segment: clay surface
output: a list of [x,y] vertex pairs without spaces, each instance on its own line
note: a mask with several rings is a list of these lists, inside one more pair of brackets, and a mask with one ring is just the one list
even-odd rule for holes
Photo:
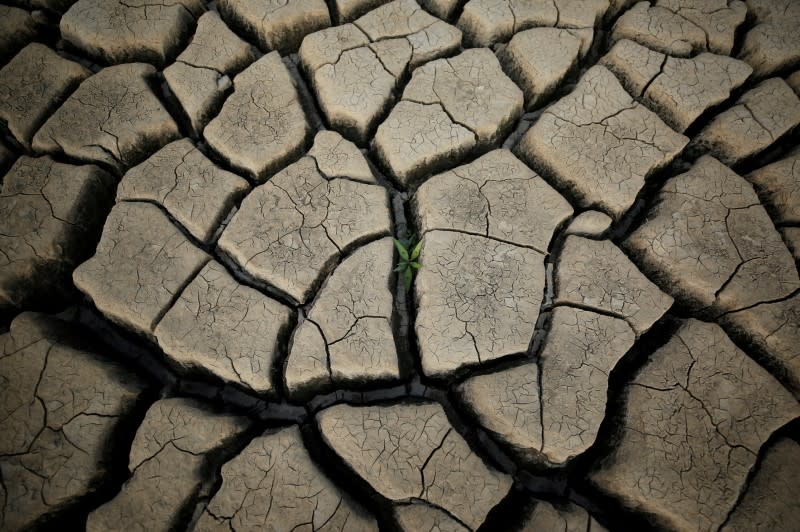
[[785,532],[796,529],[800,420],[800,1],[786,0],[15,0],[0,9],[0,530],[325,531]]

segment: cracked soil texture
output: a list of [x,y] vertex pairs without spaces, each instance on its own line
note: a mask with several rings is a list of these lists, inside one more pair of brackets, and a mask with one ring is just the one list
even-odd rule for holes
[[797,532],[800,518],[800,1],[779,0],[0,0],[0,64],[0,532],[33,530],[253,532],[494,532]]

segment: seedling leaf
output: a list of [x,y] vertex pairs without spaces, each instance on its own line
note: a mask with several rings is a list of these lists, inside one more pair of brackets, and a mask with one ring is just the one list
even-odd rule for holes
[[406,291],[410,290],[412,282],[413,275],[411,267],[404,270],[404,283]]
[[414,247],[410,256],[410,260],[414,261],[415,260],[419,257],[421,250],[423,240],[420,240]]
[[394,238],[393,237],[393,241],[396,248],[402,259],[406,261],[410,260],[409,259],[409,256],[408,251],[404,245],[398,240]]

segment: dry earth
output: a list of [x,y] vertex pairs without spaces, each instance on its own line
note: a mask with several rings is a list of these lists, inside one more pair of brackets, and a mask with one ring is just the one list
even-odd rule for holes
[[[359,531],[560,531],[791,532],[800,530],[800,33],[800,2],[792,0],[292,0],[2,0],[0,17],[0,531],[36,530]],[[414,235],[423,240],[412,287],[406,291],[391,238]]]

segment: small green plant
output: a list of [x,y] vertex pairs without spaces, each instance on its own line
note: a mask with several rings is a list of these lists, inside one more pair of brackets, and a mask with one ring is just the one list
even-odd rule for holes
[[418,260],[422,245],[422,238],[418,242],[412,234],[410,237],[400,240],[393,238],[393,242],[400,256],[400,260],[394,271],[399,273],[403,276],[403,280],[406,291],[410,290],[414,274],[414,270],[418,270],[422,267]]

